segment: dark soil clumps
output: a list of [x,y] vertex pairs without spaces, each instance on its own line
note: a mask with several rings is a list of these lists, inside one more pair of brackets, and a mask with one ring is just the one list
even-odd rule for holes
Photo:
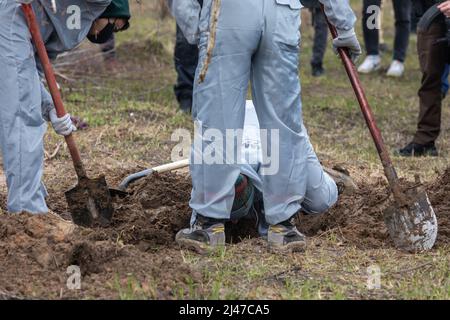
[[[130,186],[130,196],[122,199],[115,197],[114,202],[115,213],[110,227],[89,229],[78,227],[68,231],[60,226],[61,218],[53,215],[34,216],[26,214],[16,215],[0,214],[0,297],[57,298],[72,298],[87,297],[118,298],[122,289],[130,280],[128,275],[139,278],[141,282],[158,278],[158,290],[144,293],[155,298],[170,298],[176,296],[176,291],[186,289],[190,282],[201,279],[202,274],[183,261],[183,255],[174,241],[176,233],[181,229],[189,226],[191,211],[189,207],[191,184],[189,174],[155,174]],[[359,191],[353,194],[341,196],[337,205],[326,214],[318,216],[300,215],[297,220],[299,229],[310,237],[320,236],[328,232],[334,232],[347,245],[370,249],[386,248],[392,245],[381,214],[389,203],[389,192],[385,182],[381,180],[376,183],[359,185]],[[439,223],[438,247],[450,243],[450,168],[434,182],[425,185],[437,215]],[[256,219],[245,219],[236,224],[228,223],[226,227],[228,243],[238,243],[243,239],[257,237]],[[79,266],[83,277],[82,291],[67,291],[67,268],[72,265]],[[61,201],[56,201],[50,206],[58,213],[66,212],[66,205]]]

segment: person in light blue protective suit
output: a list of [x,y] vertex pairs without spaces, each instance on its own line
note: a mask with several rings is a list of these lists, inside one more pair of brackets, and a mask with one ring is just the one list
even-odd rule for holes
[[[29,212],[34,214],[47,213],[48,209],[45,200],[47,193],[42,181],[44,153],[43,139],[47,126],[46,121],[50,121],[57,134],[68,135],[75,130],[69,114],[62,118],[58,118],[50,95],[45,88],[41,79],[42,75],[39,61],[36,57],[29,30],[18,0],[0,0],[0,67],[2,79],[0,83],[0,140],[4,171],[6,176],[8,191],[7,211],[11,213]],[[36,0],[32,3],[49,56],[55,58],[57,54],[75,48],[90,32],[96,36],[104,30],[99,27],[94,28],[96,20],[110,5],[111,0],[57,0],[57,13],[53,12],[50,0]]]
[[[250,81],[252,86],[252,95],[261,129],[268,131],[268,139],[262,139],[263,159],[257,174],[252,180],[263,196],[265,219],[270,226],[267,235],[269,245],[273,248],[290,251],[302,250],[305,245],[305,238],[296,228],[291,219],[301,210],[311,213],[320,213],[328,209],[336,200],[336,187],[323,171],[312,148],[302,119],[301,92],[298,71],[300,32],[300,11],[302,7],[299,0],[227,0],[221,1],[215,45],[204,83],[198,82],[207,57],[207,49],[210,33],[211,10],[214,0],[205,0],[200,12],[194,0],[171,0],[169,3],[180,27],[184,30],[187,38],[198,39],[200,58],[194,91],[193,116],[198,128],[191,154],[191,171],[193,187],[190,205],[193,210],[191,227],[180,231],[175,238],[179,244],[200,251],[212,246],[224,244],[224,221],[229,221],[235,195],[234,183],[244,169],[241,163],[230,161],[231,154],[237,154],[236,145],[226,141],[227,147],[222,150],[213,149],[216,161],[200,161],[207,158],[220,137],[214,136],[219,132],[224,138],[230,130],[242,130],[244,123],[246,93]],[[362,52],[353,28],[356,18],[347,0],[320,0],[331,23],[337,28],[339,36],[334,42],[334,47],[347,47],[355,60]]]

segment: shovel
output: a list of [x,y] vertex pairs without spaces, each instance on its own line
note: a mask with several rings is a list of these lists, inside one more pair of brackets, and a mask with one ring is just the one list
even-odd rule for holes
[[183,168],[189,166],[189,159],[185,159],[179,161],[163,165],[149,169],[144,170],[133,174],[125,178],[120,184],[118,188],[120,191],[125,192],[125,191],[131,183],[143,178],[147,177],[155,173],[163,173]]
[[[406,188],[401,185],[398,177],[389,155],[388,151],[385,145],[380,131],[376,124],[375,119],[357,72],[347,50],[340,48],[338,52],[342,60],[351,83],[356,95],[368,127],[372,136],[382,163],[386,177],[393,195],[394,201],[384,212],[384,219],[391,238],[398,249],[410,252],[421,252],[429,250],[434,246],[437,236],[438,229],[436,216],[425,191],[422,187]],[[327,20],[333,38],[338,38],[337,29]],[[322,9],[325,15],[324,8],[322,4]]]
[[[114,210],[112,204],[111,195],[104,176],[94,179],[88,178],[73,136],[71,135],[65,137],[66,143],[73,161],[74,166],[78,179],[78,183],[76,187],[66,192],[65,194],[74,223],[83,226],[89,227],[95,225],[105,226],[111,221]],[[57,117],[64,117],[66,114],[60,93],[57,87],[56,81],[40,31],[33,9],[31,4],[22,3],[21,5],[38,55],[43,67],[48,86],[56,109]]]

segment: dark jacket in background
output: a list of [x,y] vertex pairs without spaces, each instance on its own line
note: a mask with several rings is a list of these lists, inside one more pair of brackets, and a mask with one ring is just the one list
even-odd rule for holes
[[419,17],[421,17],[429,8],[438,3],[442,2],[444,1],[438,0],[412,0],[412,2],[413,12]]
[[[447,30],[446,29],[445,19],[442,14],[431,25],[429,29],[424,31],[418,30],[417,39],[417,47],[422,75],[421,86],[418,93],[420,102],[420,109],[417,130],[413,142],[422,145],[435,142],[440,133],[441,127],[441,119],[443,95],[442,90],[442,80],[446,67],[450,57],[450,49],[446,42],[436,43],[437,40],[445,38]],[[413,9],[418,18],[422,17],[425,12],[433,5],[443,1],[425,0],[413,0]]]

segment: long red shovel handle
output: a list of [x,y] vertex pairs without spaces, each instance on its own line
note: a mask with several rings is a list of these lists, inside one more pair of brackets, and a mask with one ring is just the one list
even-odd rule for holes
[[[43,67],[48,86],[51,94],[58,118],[66,115],[66,113],[53,71],[40,31],[35,14],[31,5],[32,4],[20,4],[24,13],[37,53]],[[66,143],[73,161],[75,169],[79,178],[83,178],[86,177],[86,173],[82,163],[81,157],[72,134],[65,137]]]
[[[343,48],[339,48],[338,53],[341,58],[359,103],[360,107],[377,149],[380,158],[384,168],[385,174],[395,197],[401,197],[400,193],[401,193],[397,174],[383,140],[380,129],[377,126],[375,118],[367,98],[358,74],[355,66],[353,63],[347,50]],[[322,4],[322,10],[326,18],[333,39],[337,39],[338,35],[335,26],[330,23],[325,13],[324,7]]]

